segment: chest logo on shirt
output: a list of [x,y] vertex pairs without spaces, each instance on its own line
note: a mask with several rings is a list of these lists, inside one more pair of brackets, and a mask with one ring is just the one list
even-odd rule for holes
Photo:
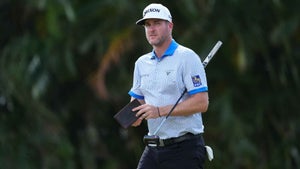
[[199,75],[196,75],[191,77],[192,79],[192,80],[194,87],[198,87],[202,85],[201,80]]

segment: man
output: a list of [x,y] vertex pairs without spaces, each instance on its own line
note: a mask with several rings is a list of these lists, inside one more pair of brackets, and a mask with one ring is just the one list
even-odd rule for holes
[[[204,130],[201,113],[206,112],[208,107],[208,90],[206,76],[204,68],[198,55],[190,49],[179,44],[173,39],[172,34],[173,25],[171,15],[168,9],[164,6],[160,4],[150,4],[143,10],[143,18],[137,21],[136,24],[144,26],[146,37],[149,43],[153,47],[153,51],[140,57],[135,63],[133,85],[129,93],[131,100],[137,99],[143,104],[133,109],[139,117],[133,126],[139,126],[143,120],[147,120],[148,129],[149,131],[148,135],[158,135],[160,140],[158,146],[154,147],[147,145],[139,162],[138,169],[202,169],[206,156],[206,150],[202,134]],[[185,89],[187,89],[187,91],[158,131],[156,131]]]

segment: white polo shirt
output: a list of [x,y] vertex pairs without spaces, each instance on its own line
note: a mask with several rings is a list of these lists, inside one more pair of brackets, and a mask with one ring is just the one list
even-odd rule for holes
[[[205,71],[199,56],[194,51],[179,44],[172,40],[172,42],[160,60],[153,51],[142,56],[136,61],[134,70],[133,85],[129,93],[129,95],[135,98],[144,100],[148,104],[156,106],[174,105],[186,87],[187,92],[180,101],[187,99],[191,95],[201,92],[208,92],[207,81]],[[180,136],[188,132],[196,134],[204,132],[204,125],[203,127],[201,112],[186,116],[169,116],[156,135],[163,139]],[[164,117],[147,120],[149,134],[154,134]]]

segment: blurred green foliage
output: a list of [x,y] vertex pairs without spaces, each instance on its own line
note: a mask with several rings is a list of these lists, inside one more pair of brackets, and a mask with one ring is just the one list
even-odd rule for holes
[[[112,116],[130,100],[127,93],[131,86],[134,62],[142,54],[152,50],[145,39],[143,28],[135,25],[135,21],[140,18],[144,7],[153,1],[121,0],[73,0],[1,0],[0,5],[0,159],[1,168],[44,169],[130,169],[135,168],[143,149],[142,138],[147,131],[144,123],[140,128],[121,129]],[[159,2],[169,7],[175,24],[173,34],[176,41],[196,51],[203,60],[217,40],[223,41],[223,46],[207,68],[210,99],[209,111],[203,115],[206,128],[205,135],[206,143],[214,148],[215,160],[206,163],[206,168],[247,169],[283,169],[291,169],[300,168],[300,148],[299,144],[300,126],[299,104],[300,88],[300,14],[298,10],[300,2],[296,0],[284,1],[255,0],[250,2],[231,0],[226,1],[188,0],[169,1],[165,0]]]

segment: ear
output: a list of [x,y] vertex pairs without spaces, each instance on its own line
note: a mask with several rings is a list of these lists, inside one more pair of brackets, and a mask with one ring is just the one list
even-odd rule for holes
[[173,29],[173,23],[172,22],[168,22],[168,25],[169,29]]

